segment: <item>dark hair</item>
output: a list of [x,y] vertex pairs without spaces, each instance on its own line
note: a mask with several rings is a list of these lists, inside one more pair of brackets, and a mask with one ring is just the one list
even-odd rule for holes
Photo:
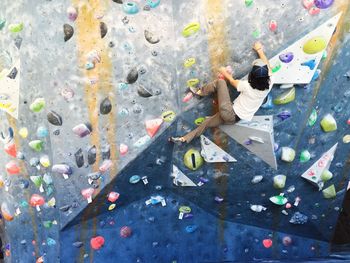
[[269,76],[259,77],[255,77],[253,73],[252,75],[252,72],[250,72],[248,77],[248,81],[252,88],[255,89],[262,91],[266,90],[270,88],[270,78]]

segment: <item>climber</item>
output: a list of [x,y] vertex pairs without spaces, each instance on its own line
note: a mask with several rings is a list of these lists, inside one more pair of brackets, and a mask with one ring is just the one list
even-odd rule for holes
[[[263,46],[260,42],[256,42],[252,48],[258,53],[259,58],[253,62],[253,66],[248,77],[248,81],[235,79],[227,72],[226,68],[222,67],[218,71],[224,76],[225,80],[218,79],[200,88],[191,87],[190,90],[194,95],[202,97],[217,92],[219,112],[212,116],[208,117],[196,128],[182,137],[170,137],[168,141],[176,143],[190,143],[195,137],[199,137],[208,127],[217,127],[222,124],[233,124],[241,119],[244,120],[250,121],[253,117],[266,98],[272,87],[272,83],[270,82],[270,78],[272,71],[268,60],[264,53]],[[226,81],[228,81],[241,94],[232,102],[229,93]]]

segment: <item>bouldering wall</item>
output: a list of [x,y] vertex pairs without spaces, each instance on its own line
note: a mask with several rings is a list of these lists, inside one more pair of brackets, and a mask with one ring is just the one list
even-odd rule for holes
[[[289,259],[326,258],[329,254],[329,245],[344,196],[349,175],[349,102],[349,4],[346,0],[314,2],[329,6],[315,7],[313,1],[199,1],[103,1],[99,0],[81,1],[4,1],[0,5],[1,51],[1,91],[6,87],[18,92],[1,98],[1,121],[4,151],[1,160],[1,210],[5,226],[5,253],[7,262],[196,262],[247,261],[255,259]],[[206,163],[193,172],[183,162],[184,154],[191,148],[200,150],[200,139],[189,145],[174,146],[166,141],[173,134],[181,135],[195,126],[194,120],[213,114],[215,107],[213,98],[197,99],[188,91],[188,87],[202,85],[216,77],[218,66],[230,65],[237,79],[245,76],[256,56],[250,47],[256,40],[262,41],[269,59],[340,12],[343,12],[316,75],[310,84],[295,86],[295,99],[287,104],[271,103],[256,114],[272,116],[274,145],[278,169],[274,169],[218,128],[207,131],[206,136],[237,160],[233,163]],[[328,179],[322,191],[300,176],[338,142],[332,162],[324,176]],[[184,187],[174,184],[173,164],[196,186]],[[337,130],[324,132],[320,123],[329,113],[337,123]],[[279,194],[283,192],[288,204],[280,206],[271,203],[270,197],[284,200]],[[286,90],[275,84],[270,96],[275,99]],[[276,175],[286,175],[286,184],[276,188],[282,177]],[[288,159],[291,148],[296,152],[295,158]]]

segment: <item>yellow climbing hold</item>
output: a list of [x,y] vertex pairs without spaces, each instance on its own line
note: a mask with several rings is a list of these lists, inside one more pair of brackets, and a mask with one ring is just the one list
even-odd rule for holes
[[115,210],[116,204],[111,204],[108,208],[109,211],[112,211],[114,208]]
[[184,63],[184,67],[187,68],[191,67],[192,66],[196,63],[196,59],[194,58],[189,58],[185,60]]
[[314,54],[318,53],[322,51],[326,48],[327,44],[326,40],[322,37],[316,37],[309,39],[304,45],[303,47],[303,51],[307,54]]
[[188,37],[196,33],[200,28],[200,24],[197,22],[194,22],[190,23],[183,29],[182,34],[184,37]]
[[24,139],[27,138],[28,134],[28,129],[24,127],[25,128],[21,128],[19,131],[19,135]]
[[187,81],[187,87],[195,87],[198,83],[199,85],[200,80],[199,82],[199,79],[191,79]]
[[346,135],[343,137],[343,143],[348,144],[346,143],[350,143],[350,134]]
[[294,86],[293,88],[283,93],[276,97],[273,101],[274,104],[279,105],[286,104],[291,102],[295,100],[296,92]]

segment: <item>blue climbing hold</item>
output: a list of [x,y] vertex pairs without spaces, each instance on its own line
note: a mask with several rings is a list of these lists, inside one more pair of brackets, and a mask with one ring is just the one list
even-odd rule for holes
[[195,232],[198,228],[198,226],[196,225],[187,225],[185,229],[187,233],[191,233]]
[[160,0],[147,0],[147,5],[148,5],[152,8],[153,8],[157,7],[160,3]]
[[134,175],[130,177],[129,181],[131,184],[135,184],[139,182],[141,179],[142,178],[138,175]]
[[272,96],[269,94],[265,103],[261,105],[261,108],[266,109],[271,109],[273,106],[272,100]]
[[317,69],[314,74],[312,78],[312,81],[316,81],[319,77],[321,73],[321,70],[319,69]]
[[311,59],[311,60],[301,63],[302,66],[305,66],[309,67],[310,70],[313,70],[314,69],[316,65],[316,61],[315,59]]
[[37,132],[37,137],[42,138],[47,137],[49,134],[49,132],[47,128],[43,126],[39,126],[41,127],[38,127]]
[[138,13],[139,9],[136,3],[131,1],[128,1],[123,4],[123,9],[125,13],[130,14],[134,14]]

